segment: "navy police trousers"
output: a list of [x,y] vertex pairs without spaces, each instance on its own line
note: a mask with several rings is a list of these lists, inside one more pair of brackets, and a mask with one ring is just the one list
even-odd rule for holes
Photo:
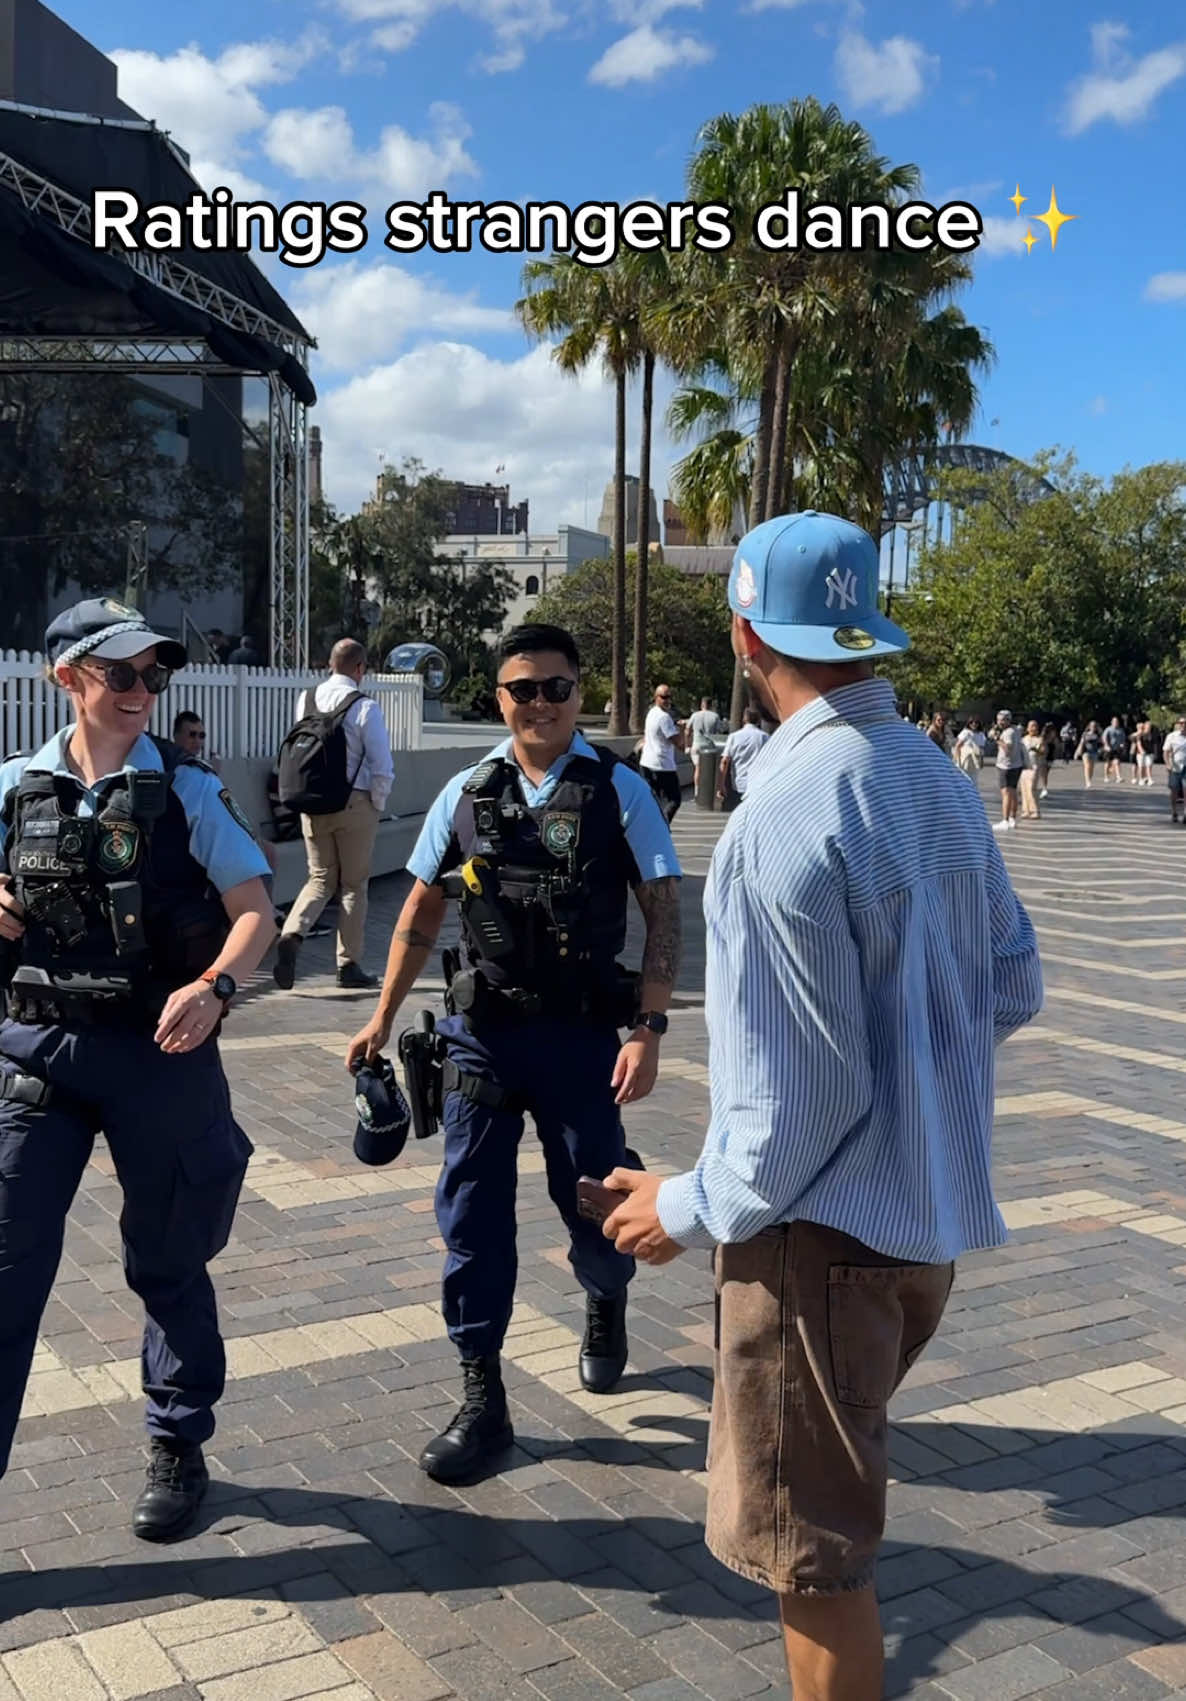
[[105,1135],[123,1195],[120,1223],[125,1277],[147,1312],[141,1359],[149,1433],[194,1442],[206,1441],[214,1430],[213,1407],[224,1391],[225,1357],[207,1263],[226,1245],[252,1145],[232,1117],[228,1088],[213,1040],[191,1053],[165,1056],[146,1034],[95,1028],[78,1030],[0,1022],[0,1072],[38,1076],[54,1089],[43,1108],[0,1100],[0,1474],[7,1466],[41,1320],[60,1261],[65,1221],[98,1131]]
[[[470,1033],[461,1017],[450,1017],[438,1024],[451,1058],[461,1071],[493,1081],[527,1105],[543,1147],[549,1194],[570,1232],[570,1262],[581,1287],[596,1298],[620,1295],[635,1272],[634,1259],[617,1252],[598,1227],[577,1214],[576,1181],[582,1174],[598,1179],[627,1162],[620,1116],[610,1082],[620,1043],[616,1030],[547,1021]],[[470,1101],[454,1090],[443,1103],[444,1158],[435,1198],[437,1223],[447,1249],[442,1296],[447,1333],[463,1359],[498,1354],[511,1316],[517,1272],[515,1209],[518,1147],[525,1123],[517,1110],[492,1108]]]

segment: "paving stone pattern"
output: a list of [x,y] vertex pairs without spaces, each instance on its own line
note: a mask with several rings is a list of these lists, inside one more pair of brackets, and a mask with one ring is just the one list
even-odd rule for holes
[[[263,973],[228,1021],[223,1049],[239,1116],[257,1147],[232,1242],[215,1267],[232,1371],[209,1456],[215,1481],[198,1534],[166,1548],[135,1543],[126,1525],[144,1462],[137,1354],[141,1320],[118,1265],[119,1192],[101,1142],[73,1213],[11,1469],[0,1489],[0,1701],[276,1701],[315,1695],[346,1701],[612,1701],[721,1701],[787,1694],[772,1598],[714,1563],[701,1543],[713,1306],[708,1256],[698,1252],[639,1276],[631,1294],[631,1370],[614,1396],[600,1401],[580,1391],[575,1365],[583,1309],[530,1130],[521,1147],[518,1303],[505,1361],[518,1445],[499,1475],[464,1489],[433,1485],[414,1465],[419,1449],[452,1410],[457,1377],[437,1309],[441,1247],[431,1209],[439,1147],[414,1144],[390,1170],[365,1171],[355,1161],[343,1042],[368,1017],[374,997],[335,988],[329,938],[307,943],[295,991],[282,996]],[[1186,831],[1170,826],[1163,790],[1095,786],[1060,765],[1042,819],[1004,837],[1005,857],[1041,932],[1049,992],[1045,1014],[999,1056],[996,1180],[1014,1236],[1005,1250],[964,1259],[942,1332],[895,1402],[887,1540],[880,1569],[891,1695],[926,1701],[1142,1701],[1186,1692],[1186,1065],[1180,879]],[[685,806],[678,819],[689,946],[657,1091],[627,1113],[628,1135],[654,1169],[683,1169],[697,1153],[707,1112],[700,893],[721,820]],[[369,952],[378,968],[407,877],[374,884]],[[423,990],[440,990],[435,958]]]

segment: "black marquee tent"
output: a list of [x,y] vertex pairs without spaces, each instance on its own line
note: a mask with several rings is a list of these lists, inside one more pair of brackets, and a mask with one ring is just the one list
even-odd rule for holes
[[306,366],[313,339],[247,255],[182,247],[167,254],[91,248],[91,195],[96,188],[128,190],[142,206],[161,203],[183,206],[199,187],[174,143],[152,124],[47,112],[0,102],[0,371],[255,374],[268,380],[271,511],[271,658],[273,665],[307,665],[308,507],[306,411],[316,399]]

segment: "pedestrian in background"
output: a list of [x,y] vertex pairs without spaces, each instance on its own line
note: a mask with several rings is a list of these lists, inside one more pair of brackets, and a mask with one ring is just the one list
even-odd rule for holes
[[1184,794],[1186,787],[1186,718],[1180,716],[1175,723],[1174,729],[1166,736],[1163,747],[1163,757],[1166,769],[1171,811],[1171,823],[1177,823],[1183,818]]
[[1086,727],[1075,752],[1076,759],[1082,758],[1085,789],[1091,789],[1095,767],[1100,756],[1103,744],[1103,737],[1097,721],[1091,720]]
[[693,771],[693,794],[698,796],[700,763],[703,755],[715,752],[717,736],[724,730],[724,724],[712,705],[711,699],[705,697],[700,700],[700,708],[691,715],[689,722]]
[[669,685],[660,684],[656,689],[652,706],[645,719],[643,746],[640,759],[640,771],[656,796],[665,819],[669,825],[681,805],[682,795],[678,773],[677,750],[683,746],[683,731],[671,714],[672,694]]
[[359,690],[368,668],[368,654],[361,643],[344,637],[334,645],[330,658],[330,675],[311,692],[302,693],[297,706],[297,722],[312,714],[331,715],[341,710],[345,740],[346,806],[330,813],[301,816],[309,875],[291,908],[279,942],[273,972],[276,984],[287,991],[294,984],[298,951],[336,890],[339,894],[337,937],[337,983],[342,988],[361,989],[377,986],[378,980],[363,969],[370,870],[379,822],[394,780],[394,762],[388,733],[379,704]]
[[978,774],[983,765],[986,737],[982,729],[982,724],[978,718],[972,717],[956,738],[953,756],[955,761],[962,771],[970,775]]
[[[734,643],[755,693],[781,720],[716,848],[704,896],[711,1117],[703,1151],[693,1171],[664,1179],[619,1168],[605,1180],[627,1196],[603,1226],[620,1250],[660,1266],[687,1248],[715,1247],[717,1301],[706,1542],[721,1563],[777,1592],[792,1690],[805,1701],[881,1701],[884,1659],[873,1571],[886,1517],[888,1400],[940,1324],[958,1256],[1008,1239],[992,1194],[993,1048],[1038,1012],[1043,996],[1034,930],[1013,890],[978,796],[896,716],[891,685],[874,677],[869,658],[905,649],[908,637],[878,611],[878,546],[858,527],[830,515],[804,513],[765,522],[740,541],[729,584]],[[849,599],[839,628],[833,605],[838,584]]]
[[744,710],[742,727],[730,734],[723,752],[719,772],[717,794],[727,808],[736,807],[745,796],[751,770],[756,759],[769,740],[769,735],[762,728],[762,715],[756,708],[751,707]]
[[1037,798],[1039,776],[1043,745],[1039,724],[1036,720],[1029,720],[1022,742],[1025,763],[1019,781],[1019,792],[1022,815],[1027,818],[1038,819],[1040,815]]
[[1103,732],[1103,743],[1106,756],[1105,784],[1114,779],[1116,784],[1122,784],[1121,766],[1125,757],[1128,741],[1120,716],[1113,716],[1109,725]]
[[1020,733],[1013,724],[1011,711],[1001,710],[998,715],[995,731],[997,750],[995,763],[1000,791],[1002,815],[993,831],[1015,830],[1018,810],[1018,790],[1021,776],[1026,766],[1026,757]]

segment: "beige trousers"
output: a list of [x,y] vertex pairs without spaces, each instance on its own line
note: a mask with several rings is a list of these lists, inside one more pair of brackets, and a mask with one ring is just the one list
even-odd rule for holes
[[323,816],[301,816],[309,874],[284,924],[283,936],[307,936],[328,902],[340,888],[337,952],[338,968],[350,961],[362,966],[371,862],[380,817],[368,793],[356,788],[344,810]]

